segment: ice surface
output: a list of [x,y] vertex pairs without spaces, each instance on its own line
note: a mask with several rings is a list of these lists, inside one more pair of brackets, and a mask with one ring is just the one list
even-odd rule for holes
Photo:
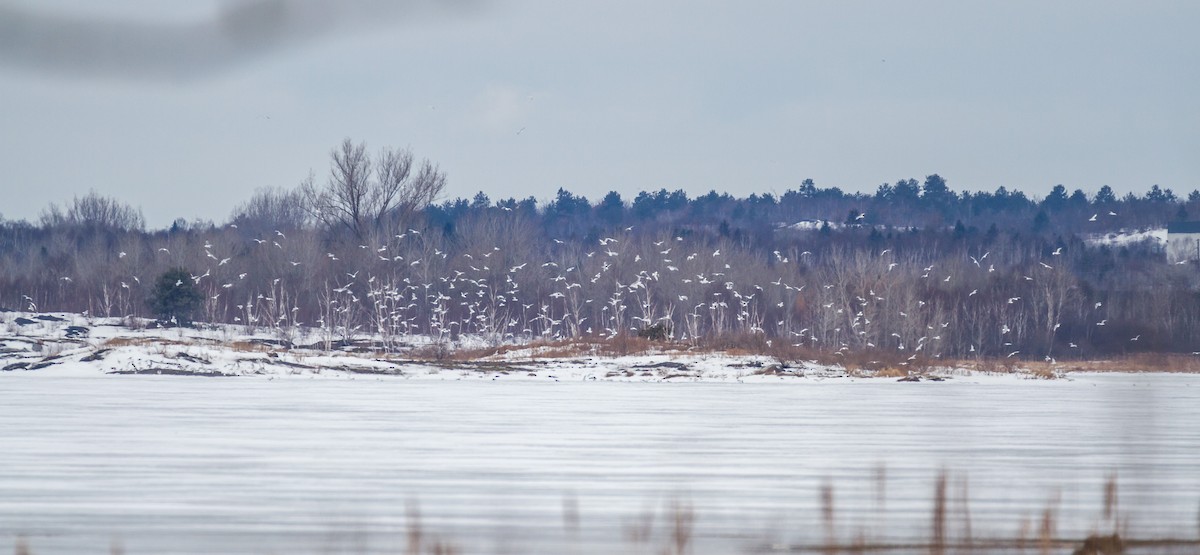
[[[1048,503],[1057,508],[1060,535],[1078,537],[1104,526],[1102,484],[1110,472],[1119,475],[1119,510],[1136,536],[1195,536],[1200,491],[1200,376],[1155,374],[1073,375],[1073,379],[1044,381],[966,376],[939,383],[900,384],[890,380],[811,379],[772,383],[627,383],[579,381],[435,381],[359,376],[355,379],[245,379],[47,374],[37,371],[0,374],[0,553],[13,552],[17,534],[23,534],[36,554],[103,552],[116,539],[129,554],[403,552],[409,503],[419,507],[424,534],[448,539],[470,553],[657,553],[665,544],[665,509],[674,499],[691,504],[697,517],[695,554],[747,552],[762,544],[823,540],[819,491],[827,481],[834,487],[837,532],[843,537],[928,537],[934,482],[942,468],[950,472],[951,510],[963,479],[968,479],[973,535],[1014,537],[1023,519],[1034,524]],[[628,538],[653,513],[651,542],[638,544]],[[578,526],[564,516],[564,508],[577,507]],[[878,468],[884,468],[883,496],[879,496]]]

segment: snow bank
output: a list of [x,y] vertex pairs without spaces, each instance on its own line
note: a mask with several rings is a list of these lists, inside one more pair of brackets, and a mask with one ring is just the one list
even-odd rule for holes
[[[870,373],[850,372],[841,366],[804,362],[784,362],[768,356],[668,350],[618,356],[602,355],[584,347],[567,354],[544,345],[510,345],[469,358],[462,356],[462,349],[478,349],[488,343],[481,338],[467,337],[434,352],[428,348],[436,342],[427,337],[407,337],[398,352],[386,353],[373,349],[375,338],[361,337],[349,344],[334,342],[328,351],[317,330],[308,328],[287,331],[254,330],[234,325],[214,325],[195,328],[159,328],[152,321],[94,318],[79,314],[0,312],[0,370],[48,376],[134,375],[139,374],[208,377],[258,376],[268,378],[344,378],[364,377],[439,380],[482,380],[676,382],[777,382],[872,379]],[[1032,378],[1031,373],[989,375],[953,368],[941,368],[926,372],[924,380],[961,379],[968,377],[978,382]]]

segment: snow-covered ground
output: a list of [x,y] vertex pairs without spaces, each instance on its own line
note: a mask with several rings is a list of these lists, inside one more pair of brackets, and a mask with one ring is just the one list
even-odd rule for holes
[[[0,313],[0,371],[50,376],[77,376],[149,374],[221,377],[244,376],[307,378],[346,378],[365,377],[444,380],[605,381],[657,382],[676,381],[784,382],[797,380],[870,379],[870,374],[809,361],[782,361],[763,355],[731,355],[719,352],[664,349],[620,356],[536,343],[506,346],[502,349],[479,349],[487,344],[480,338],[466,337],[446,346],[439,357],[432,353],[433,341],[426,337],[405,338],[400,349],[386,354],[370,348],[371,338],[365,338],[353,347],[327,349],[318,329],[248,331],[243,326],[223,325],[194,328],[158,328],[150,321],[127,322],[114,318],[90,318],[76,314]],[[1019,370],[1006,376],[973,374],[975,380],[1026,379],[1034,375]],[[930,370],[929,375],[945,378],[960,378],[970,373],[960,369],[946,368]],[[455,353],[466,349],[477,354],[465,359]]]
[[1167,228],[1152,228],[1139,230],[1123,230],[1116,232],[1093,234],[1086,237],[1085,241],[1092,245],[1103,245],[1117,247],[1130,245],[1147,241],[1160,246],[1165,246],[1167,241]]

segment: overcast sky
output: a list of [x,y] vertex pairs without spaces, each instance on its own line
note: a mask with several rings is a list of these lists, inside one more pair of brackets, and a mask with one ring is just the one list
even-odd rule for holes
[[178,217],[223,220],[259,186],[294,187],[312,170],[324,180],[330,149],[346,137],[377,147],[408,147],[446,170],[449,195],[551,199],[559,186],[594,199],[613,189],[630,199],[640,190],[679,187],[689,192],[780,193],[811,177],[819,186],[873,192],[880,183],[939,172],[955,190],[993,190],[1000,185],[1042,196],[1056,183],[1093,192],[1103,185],[1140,194],[1156,183],[1184,194],[1200,186],[1200,2],[1110,2],[1086,0],[968,2],[656,1],[322,1],[0,0],[0,216],[34,220],[46,205],[94,190],[142,207],[151,227],[161,227]]

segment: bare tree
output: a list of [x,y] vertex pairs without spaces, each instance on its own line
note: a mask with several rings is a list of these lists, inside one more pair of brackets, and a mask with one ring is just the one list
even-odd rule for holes
[[305,208],[305,199],[301,191],[297,190],[290,191],[279,188],[263,188],[255,191],[252,197],[233,211],[230,222],[237,225],[245,233],[254,234],[279,230],[293,230],[302,228],[308,221],[308,214]]
[[330,228],[343,228],[360,240],[364,240],[373,232],[382,231],[388,223],[401,223],[411,218],[414,212],[429,204],[440,195],[445,186],[445,175],[428,160],[423,160],[418,171],[413,175],[413,155],[408,149],[382,149],[374,161],[367,152],[365,143],[356,144],[347,137],[340,147],[331,151],[332,164],[328,181],[324,188],[317,187],[311,177],[301,187],[312,216]]
[[93,229],[100,228],[128,231],[140,231],[145,229],[145,220],[141,211],[114,198],[101,196],[92,189],[84,197],[74,197],[64,213],[56,204],[52,204],[42,213],[41,220],[44,227],[51,227],[60,225],[84,227]]

